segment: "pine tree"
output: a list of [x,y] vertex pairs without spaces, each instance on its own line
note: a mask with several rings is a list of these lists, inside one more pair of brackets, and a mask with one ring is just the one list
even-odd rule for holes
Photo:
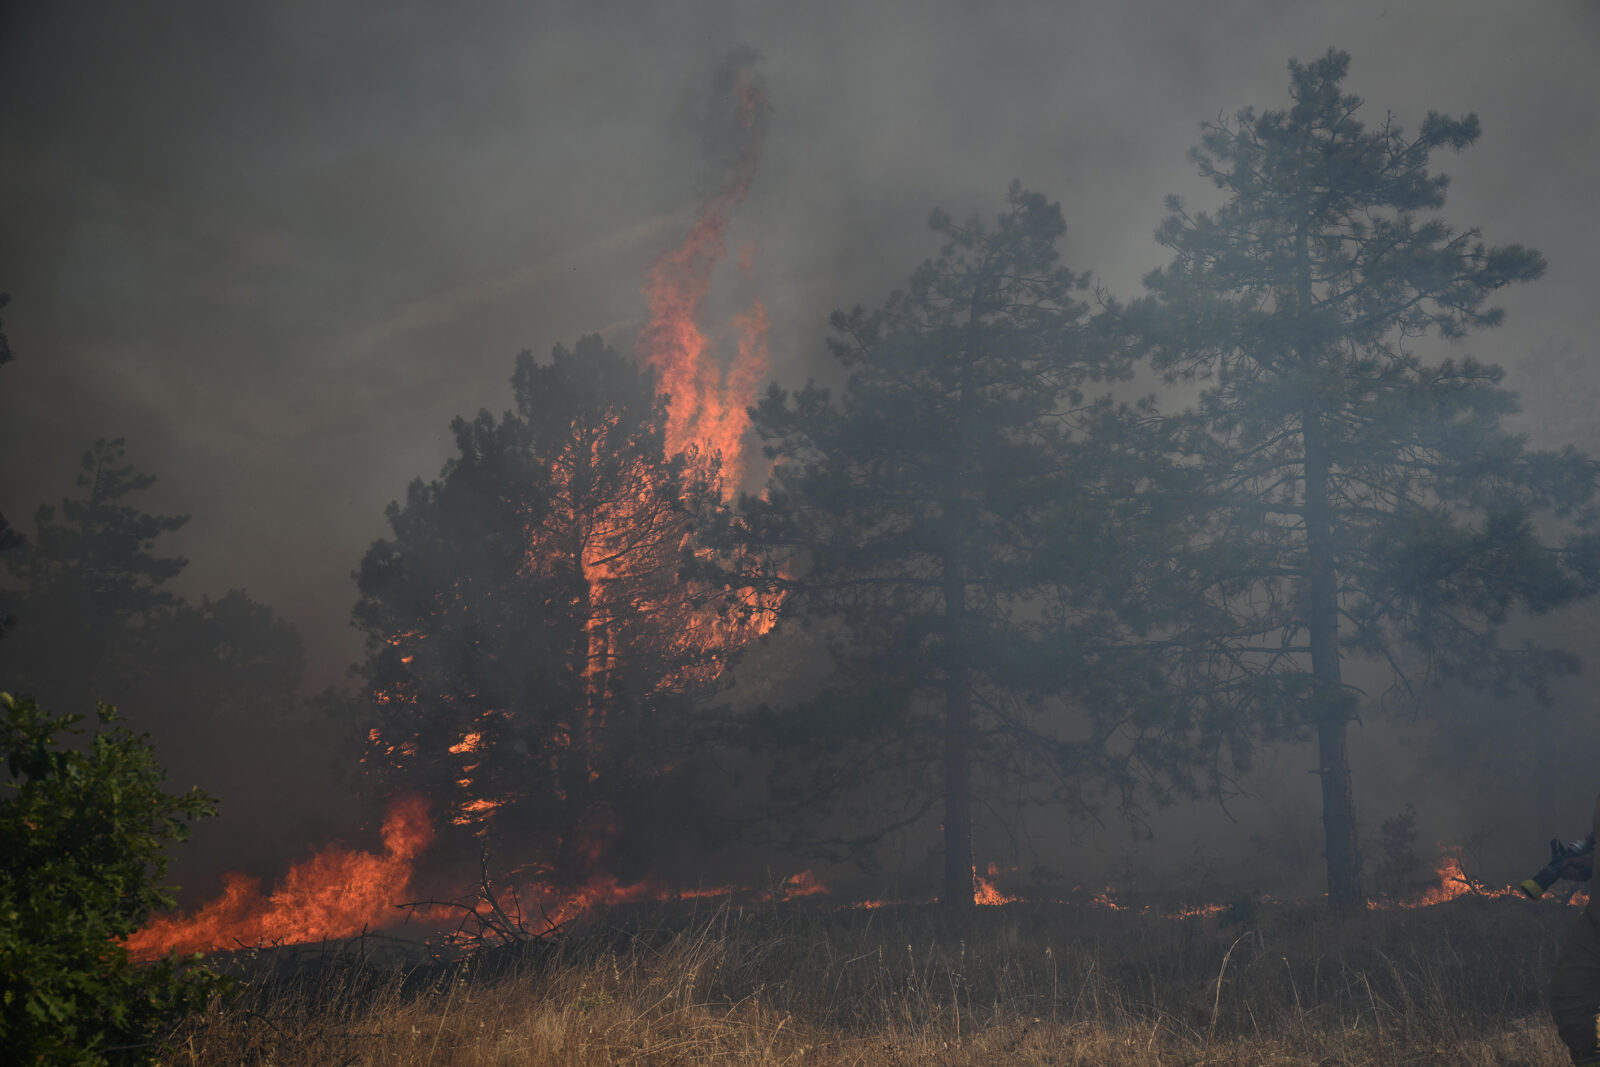
[[[1478,120],[1430,113],[1412,136],[1387,117],[1371,129],[1357,119],[1363,102],[1341,88],[1350,57],[1333,50],[1311,64],[1289,63],[1291,106],[1207,124],[1191,159],[1227,198],[1215,212],[1191,212],[1174,197],[1157,235],[1175,259],[1146,280],[1152,296],[1132,309],[1167,380],[1200,382],[1199,401],[1173,424],[1185,462],[1201,473],[1208,487],[1217,599],[1230,620],[1196,658],[1210,676],[1196,682],[1230,691],[1252,706],[1258,725],[1316,734],[1330,897],[1335,907],[1363,899],[1346,735],[1359,701],[1344,673],[1351,657],[1393,664],[1401,691],[1412,691],[1414,674],[1494,684],[1535,680],[1565,663],[1555,654],[1500,648],[1494,635],[1515,608],[1542,610],[1595,589],[1594,541],[1578,529],[1588,522],[1596,467],[1577,453],[1534,453],[1499,424],[1516,406],[1497,368],[1454,353],[1429,361],[1442,345],[1502,321],[1491,292],[1540,277],[1546,265],[1538,253],[1518,245],[1487,247],[1476,229],[1457,230],[1438,217],[1448,179],[1428,170],[1434,151],[1469,147],[1479,136]],[[1575,538],[1557,547],[1540,537],[1563,521]]]
[[56,595],[86,600],[97,610],[120,618],[139,617],[177,602],[175,595],[161,588],[188,564],[183,557],[159,557],[153,552],[156,539],[185,525],[189,516],[159,516],[146,513],[125,498],[153,487],[157,478],[125,463],[125,440],[100,438],[82,458],[76,483],[83,495],[61,500],[59,520],[55,506],[41,506],[36,516],[36,546],[16,566],[30,586]]
[[755,716],[748,737],[776,753],[778,797],[812,820],[842,813],[860,826],[844,843],[855,854],[890,830],[942,823],[942,901],[957,908],[973,905],[973,806],[991,800],[1011,806],[1017,796],[1079,805],[1113,779],[1132,790],[1147,756],[1157,756],[1149,734],[1174,725],[1147,657],[1119,649],[1114,581],[1142,588],[1119,547],[1138,521],[1134,485],[1149,472],[1116,474],[1088,431],[1115,423],[1116,409],[1084,395],[1086,384],[1126,373],[1126,363],[1088,315],[1088,278],[1060,266],[1056,246],[1065,229],[1059,206],[1014,184],[994,226],[934,213],[930,224],[945,246],[878,310],[834,314],[831,351],[849,379],[837,398],[814,384],[792,395],[774,386],[755,411],[755,424],[777,464],[765,495],[742,501],[749,534],[786,578],[785,614],[828,633],[833,669],[816,697]]
[[100,439],[82,458],[76,494],[37,510],[32,538],[0,560],[15,579],[17,623],[0,645],[0,675],[15,692],[51,702],[88,704],[115,694],[127,722],[158,737],[167,772],[188,784],[201,783],[227,800],[227,817],[200,832],[223,846],[187,851],[183,864],[203,864],[208,852],[243,849],[248,836],[239,832],[243,815],[253,810],[282,814],[281,776],[262,757],[292,734],[304,753],[318,753],[328,725],[309,716],[297,693],[306,665],[299,631],[238,589],[191,605],[170,588],[188,562],[164,548],[164,538],[186,526],[187,517],[152,514],[140,499],[158,480],[127,461],[124,441]]
[[17,579],[20,587],[14,609],[20,622],[0,649],[0,662],[16,690],[54,702],[86,706],[114,692],[126,699],[130,680],[147,668],[138,632],[180,601],[165,585],[188,564],[184,557],[158,555],[157,541],[187,524],[188,516],[161,516],[144,511],[135,500],[157,480],[126,462],[125,440],[101,438],[81,457],[76,495],[37,509],[33,539],[3,556],[3,564]]

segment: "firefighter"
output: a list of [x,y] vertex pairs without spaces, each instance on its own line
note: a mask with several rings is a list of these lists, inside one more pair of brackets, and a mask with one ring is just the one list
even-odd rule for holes
[[[1551,987],[1550,1007],[1559,1035],[1577,1065],[1600,1065],[1600,894],[1591,894],[1589,902],[1575,921],[1558,955]],[[1562,877],[1582,881],[1590,880],[1593,869],[1593,855],[1579,855],[1566,860],[1561,869]],[[1600,798],[1597,798],[1593,821],[1596,831],[1600,835]]]

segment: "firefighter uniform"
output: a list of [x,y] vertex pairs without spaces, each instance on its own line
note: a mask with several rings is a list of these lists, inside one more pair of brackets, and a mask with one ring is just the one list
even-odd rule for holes
[[[1551,987],[1551,1011],[1560,1036],[1570,1052],[1575,1064],[1600,1065],[1600,893],[1591,892],[1590,900],[1572,927],[1558,955]],[[1600,841],[1600,798],[1596,800],[1594,826]]]

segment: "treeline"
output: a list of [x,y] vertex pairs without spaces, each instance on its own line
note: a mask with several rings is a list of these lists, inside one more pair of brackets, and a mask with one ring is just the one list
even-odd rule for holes
[[[837,387],[769,388],[752,413],[773,472],[761,492],[726,498],[716,455],[666,450],[667,405],[650,373],[593,336],[515,364],[513,410],[455,421],[456,454],[433,481],[415,481],[360,564],[354,623],[368,638],[357,691],[309,705],[297,695],[304,656],[295,630],[238,591],[193,605],[164,591],[184,563],[154,548],[183,519],[144,514],[131,501],[151,480],[125,463],[121,441],[102,441],[85,457],[78,495],[36,515],[33,535],[0,556],[17,625],[0,642],[6,686],[81,708],[98,699],[188,711],[161,724],[162,753],[235,761],[226,778],[244,788],[284,723],[337,721],[374,792],[420,789],[435,801],[456,856],[488,851],[570,883],[601,869],[627,880],[657,868],[667,852],[741,839],[864,862],[887,836],[928,842],[940,899],[971,905],[976,818],[1041,806],[1068,821],[1231,792],[1261,745],[1307,744],[1320,780],[1330,901],[1345,907],[1365,898],[1347,744],[1352,721],[1415,701],[1439,678],[1490,691],[1540,687],[1578,665],[1568,652],[1501,640],[1507,622],[1592,595],[1600,581],[1594,461],[1574,451],[1536,452],[1502,425],[1516,407],[1499,371],[1440,345],[1501,321],[1492,294],[1544,272],[1537,251],[1488,244],[1440,218],[1447,184],[1432,156],[1476,141],[1478,121],[1429,114],[1413,132],[1368,115],[1343,86],[1349,57],[1333,52],[1290,70],[1290,105],[1207,124],[1191,158],[1220,194],[1211,211],[1170,200],[1156,236],[1169,258],[1137,298],[1119,302],[1059,259],[1065,224],[1059,205],[1014,183],[994,220],[931,216],[937,249],[882,306],[832,316]],[[1355,685],[1354,668],[1389,679],[1378,692]]]
[[[516,411],[456,422],[459,454],[433,483],[416,482],[361,566],[357,623],[367,631],[369,767],[444,797],[472,838],[526,851],[558,879],[580,876],[585,861],[625,874],[662,834],[720,825],[702,783],[721,752],[758,753],[765,776],[759,803],[729,830],[842,859],[868,857],[885,835],[934,835],[942,900],[971,904],[974,814],[1048,804],[1065,818],[1227,792],[1261,744],[1309,744],[1321,785],[1329,899],[1345,907],[1365,897],[1347,744],[1352,721],[1418,700],[1428,682],[1445,679],[1483,691],[1535,690],[1577,664],[1568,652],[1499,640],[1507,621],[1592,595],[1600,575],[1594,524],[1595,462],[1575,451],[1535,452],[1501,424],[1516,408],[1499,370],[1441,346],[1501,321],[1492,294],[1544,272],[1537,251],[1489,244],[1440,218],[1448,179],[1431,169],[1434,153],[1471,146],[1479,123],[1431,113],[1410,133],[1388,118],[1368,127],[1360,100],[1343,90],[1349,57],[1333,50],[1311,64],[1290,63],[1290,105],[1208,124],[1191,158],[1222,199],[1206,212],[1172,199],[1156,236],[1171,256],[1138,299],[1119,303],[1059,261],[1059,206],[1014,184],[994,222],[931,217],[940,247],[881,308],[835,313],[831,346],[842,388],[770,389],[752,413],[773,470],[767,487],[727,505],[714,491],[716,457],[667,454],[651,376],[592,338],[516,366]],[[780,692],[736,669],[742,656],[781,663],[778,648],[811,658]],[[1373,664],[1389,679],[1378,693],[1356,687],[1351,668]],[[1156,375],[1163,397],[1131,400],[1126,383]],[[718,696],[733,665],[744,698],[738,709]]]

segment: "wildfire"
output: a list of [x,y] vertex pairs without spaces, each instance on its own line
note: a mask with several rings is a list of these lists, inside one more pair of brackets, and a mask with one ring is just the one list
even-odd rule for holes
[[1100,907],[1115,910],[1121,910],[1122,906],[1117,903],[1112,895],[1111,889],[1108,886],[1090,900],[1091,906]]
[[[598,502],[583,493],[593,478],[564,478],[564,472],[591,472],[624,453],[615,421],[575,429],[569,451],[554,462],[549,521],[567,520],[561,531],[583,530],[574,567],[586,587],[584,647],[577,649],[585,705],[557,727],[549,758],[558,796],[578,806],[600,778],[607,723],[622,678],[634,640],[655,641],[651,652],[686,664],[656,682],[663,688],[683,688],[720,673],[727,653],[772,628],[776,606],[753,589],[703,589],[675,580],[676,563],[690,544],[692,501],[668,493],[645,463],[617,474],[615,494]],[[648,316],[637,345],[667,403],[666,448],[691,457],[692,475],[724,499],[736,492],[745,471],[740,447],[749,423],[747,410],[767,369],[768,313],[757,299],[731,321],[732,352],[725,357],[696,319],[727,251],[732,212],[746,199],[757,168],[767,101],[748,54],[737,54],[719,72],[714,86],[733,148],[724,183],[698,208],[686,239],[652,265],[644,288]],[[406,900],[413,861],[434,836],[424,800],[396,800],[384,821],[382,854],[324,846],[265,892],[257,879],[229,873],[222,896],[189,916],[159,919],[127,942],[135,955],[350,936],[393,919],[392,905]],[[569,887],[574,868],[516,887],[512,896],[556,926],[596,906],[685,897],[650,879],[625,885],[603,870],[602,856],[616,829],[593,811],[581,815],[574,869],[586,878],[580,889]],[[459,760],[440,820],[481,831],[506,802],[484,772],[494,731],[489,715],[513,716],[515,708],[482,713],[447,748]],[[529,527],[526,566],[544,568],[552,551],[572,551],[561,537]],[[760,895],[761,899],[786,900],[828,892],[809,870]],[[411,667],[431,635],[423,629],[405,629],[387,638],[400,665]],[[388,738],[375,726],[367,737],[374,750],[393,760],[417,757],[417,738]],[[374,703],[390,707],[417,699],[405,683],[373,689]],[[736,265],[747,276],[754,272],[754,246],[740,248]],[[720,887],[691,894],[755,893],[739,887]],[[729,595],[746,610],[730,610]]]
[[[1371,908],[1393,907],[1414,908],[1437,905],[1469,895],[1490,898],[1521,899],[1521,893],[1512,886],[1496,888],[1484,884],[1466,874],[1462,867],[1460,846],[1441,846],[1441,857],[1435,869],[1435,879],[1438,884],[1407,900],[1388,902],[1368,902]],[[1588,894],[1579,891],[1566,898],[1566,903],[1584,906],[1588,901]]]
[[[383,853],[367,853],[329,845],[294,867],[272,891],[263,894],[258,880],[237,874],[227,875],[223,895],[187,917],[160,918],[127,940],[127,947],[136,959],[151,959],[173,949],[182,952],[351,937],[394,920],[394,906],[407,898],[413,862],[434,836],[424,800],[411,796],[392,802],[383,823]],[[652,877],[628,884],[601,870],[573,889],[555,886],[544,871],[524,872],[495,904],[533,933],[554,931],[596,909],[638,903],[730,898],[779,903],[832,894],[811,869],[790,875],[768,890],[733,884],[675,889]],[[1445,848],[1435,873],[1439,883],[1409,900],[1370,903],[1372,909],[1433,907],[1466,896],[1520,899],[1515,889],[1489,887],[1464,873],[1459,848]],[[974,865],[974,904],[992,906],[1022,902],[1024,897],[1003,892],[993,884],[1002,871],[992,862],[981,875]],[[1132,912],[1175,920],[1216,917],[1224,910],[1221,904],[1195,904],[1158,912],[1147,905]],[[1086,901],[1090,908],[1127,911],[1107,887]],[[841,909],[871,909],[907,903],[883,898],[837,902]],[[451,912],[435,909],[423,912],[423,918],[441,922]],[[585,847],[595,851],[590,860],[598,861],[599,838],[585,838]],[[1589,897],[1580,891],[1567,900],[1582,907]],[[488,903],[476,909],[487,916]]]
[[[719,675],[728,653],[768,631],[775,624],[775,607],[752,588],[732,591],[747,611],[726,611],[725,591],[674,581],[659,583],[692,543],[694,501],[669,499],[646,466],[620,471],[626,490],[599,504],[574,492],[550,501],[564,528],[584,531],[573,562],[587,589],[583,681],[586,706],[579,721],[562,724],[566,748],[577,750],[556,759],[586,763],[582,774],[591,784],[602,777],[597,763],[617,675],[639,634],[681,664],[655,680],[662,690],[687,688]],[[651,267],[645,288],[649,317],[637,343],[641,359],[656,372],[656,390],[667,399],[666,448],[669,454],[687,454],[711,491],[730,497],[743,475],[741,444],[749,423],[748,409],[767,364],[767,316],[760,301],[734,321],[739,334],[737,352],[724,372],[696,318],[725,250],[732,209],[746,198],[757,167],[766,99],[747,56],[739,53],[717,73],[716,103],[733,111],[738,129],[736,158],[724,186],[700,206],[686,239]],[[588,451],[570,470],[593,471],[617,450],[610,424],[582,438]],[[535,572],[544,565],[552,544],[531,531],[527,566]],[[738,261],[746,274],[752,270],[753,247],[744,248]],[[582,790],[575,774],[568,774],[564,795]],[[556,470],[558,489],[568,490],[564,461]]]
[[[730,78],[740,135],[737,156],[725,186],[700,206],[687,239],[652,266],[645,289],[649,318],[638,342],[642,357],[656,371],[659,390],[670,397],[666,445],[673,454],[696,448],[703,456],[721,455],[721,484],[727,494],[736,489],[742,476],[741,441],[749,423],[747,408],[767,365],[767,317],[759,301],[735,322],[740,336],[737,354],[725,373],[711,357],[709,340],[696,320],[716,268],[726,255],[726,237],[733,209],[747,197],[757,166],[767,100],[752,69],[740,64],[721,75]],[[740,265],[748,273],[753,262],[753,248],[741,250]]]
[[974,887],[974,904],[981,906],[997,906],[1020,901],[1020,897],[1006,894],[997,889],[990,880],[999,876],[1000,872],[996,863],[992,862],[987,865],[987,878],[977,873],[975,865],[973,869]]
[[154,958],[172,950],[185,953],[214,949],[350,937],[393,921],[395,904],[405,900],[413,869],[413,861],[432,840],[434,832],[424,799],[412,796],[398,799],[390,803],[382,828],[383,853],[371,853],[327,845],[293,868],[270,893],[262,893],[259,880],[235,872],[225,876],[223,895],[190,915],[160,918],[131,936],[125,944],[136,959]]
[[1417,896],[1409,900],[1398,902],[1399,907],[1413,908],[1437,905],[1466,895],[1509,896],[1514,891],[1509,887],[1502,891],[1489,890],[1466,875],[1461,865],[1459,848],[1445,848],[1435,872],[1438,884],[1427,889]]
[[816,878],[812,870],[807,869],[788,877],[781,884],[778,889],[769,895],[769,899],[780,900],[788,900],[809,896],[830,894],[828,888]]

